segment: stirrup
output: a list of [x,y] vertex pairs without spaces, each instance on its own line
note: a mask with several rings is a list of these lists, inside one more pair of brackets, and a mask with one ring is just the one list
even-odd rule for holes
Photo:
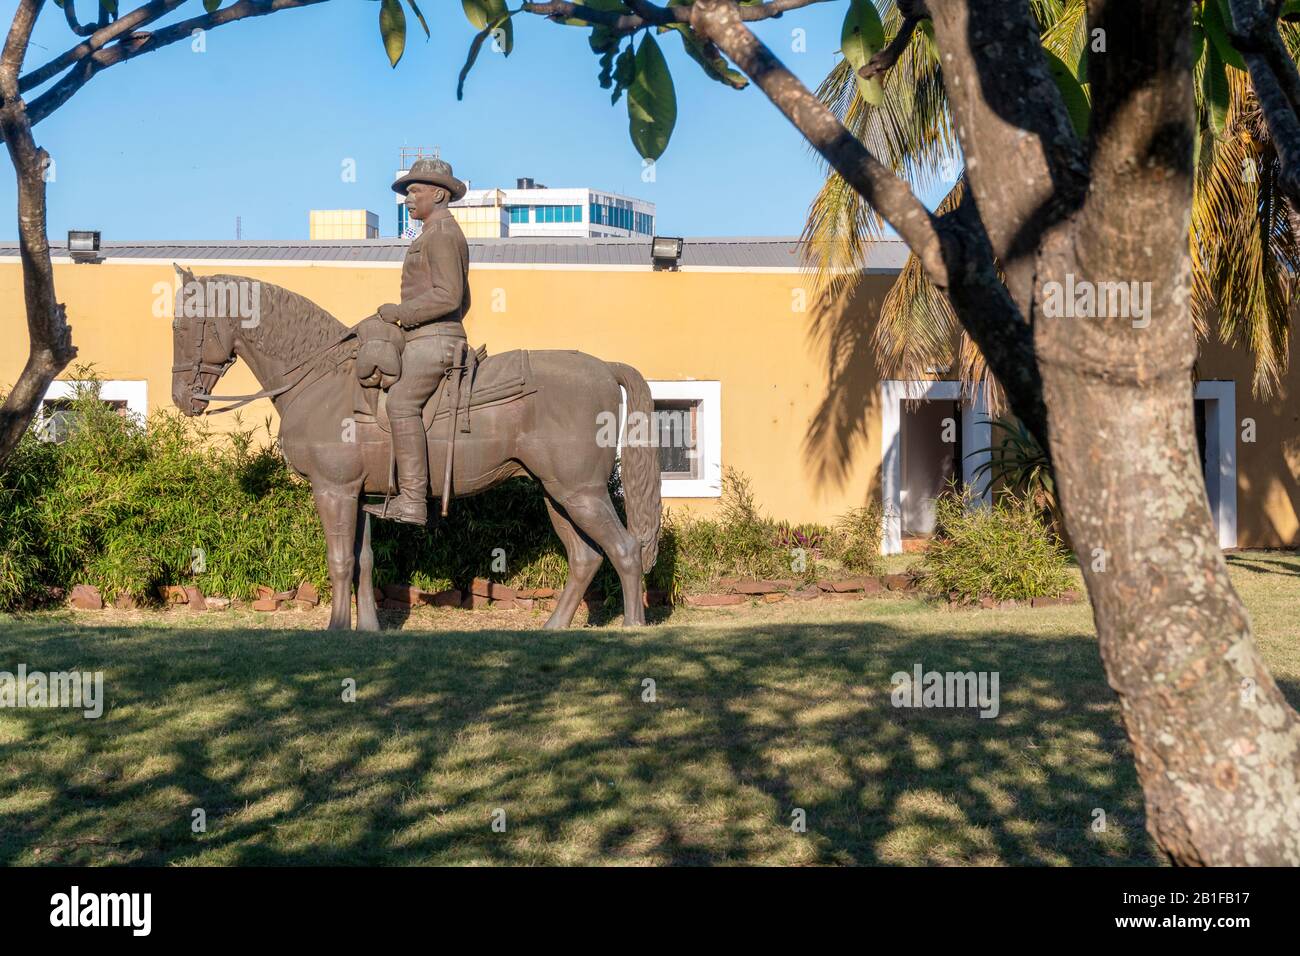
[[427,504],[424,520],[419,520],[398,508],[390,510],[389,505],[395,499],[387,495],[382,503],[366,503],[361,506],[365,513],[383,519],[393,520],[403,523],[418,526],[428,526]]

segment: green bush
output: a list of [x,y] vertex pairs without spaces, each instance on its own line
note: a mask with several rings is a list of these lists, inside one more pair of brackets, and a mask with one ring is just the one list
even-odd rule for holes
[[838,562],[842,569],[863,575],[879,575],[884,568],[880,553],[882,534],[882,509],[878,505],[851,510],[838,518],[826,538],[825,555]]
[[[290,472],[277,449],[256,443],[257,429],[237,427],[231,434],[214,434],[203,423],[169,411],[155,414],[146,427],[100,403],[93,371],[81,367],[75,374],[89,383],[74,397],[67,439],[55,445],[29,430],[0,476],[0,610],[32,606],[47,601],[50,588],[94,584],[109,601],[121,593],[152,601],[160,584],[194,583],[206,593],[250,600],[259,584],[285,591],[306,580],[328,593],[325,545],[309,486]],[[648,588],[666,591],[675,602],[687,591],[708,589],[721,577],[811,579],[827,570],[823,555],[850,571],[874,573],[878,568],[879,512],[862,508],[842,517],[833,528],[779,524],[761,515],[746,477],[729,469],[716,519],[666,513],[657,564],[647,579]],[[454,500],[448,519],[435,519],[432,532],[388,522],[372,524],[376,583],[410,583],[426,589],[467,588],[474,577],[486,577],[517,588],[563,587],[568,571],[563,548],[552,530],[540,485],[518,478],[479,496]],[[606,561],[593,585],[615,604],[619,597],[617,575]],[[617,471],[610,481],[611,494],[622,517],[622,493]]]
[[156,415],[148,428],[97,401],[98,386],[92,380],[73,398],[68,438],[59,444],[44,441],[29,429],[0,477],[0,607],[11,608],[39,603],[49,587],[89,582],[110,598],[124,592],[145,599],[161,583],[195,582],[208,593],[250,598],[258,583],[286,589],[305,579],[323,587],[325,580],[323,540],[308,487],[291,475],[275,450],[256,446],[250,430],[217,439],[175,414]]
[[859,508],[842,515],[830,529],[816,524],[792,525],[763,517],[755,501],[747,477],[734,469],[724,471],[722,495],[716,519],[667,512],[664,541],[651,586],[667,589],[675,602],[684,593],[711,589],[721,577],[791,579],[806,583],[840,568],[858,574],[878,574],[882,567],[879,551],[881,536],[880,508]]
[[1007,492],[1001,495],[987,508],[973,507],[968,494],[947,493],[936,501],[936,533],[920,564],[921,587],[936,595],[956,595],[967,601],[987,595],[999,600],[1021,600],[1039,596],[1056,596],[1073,585],[1069,555],[1043,521],[1040,510],[1032,503]]

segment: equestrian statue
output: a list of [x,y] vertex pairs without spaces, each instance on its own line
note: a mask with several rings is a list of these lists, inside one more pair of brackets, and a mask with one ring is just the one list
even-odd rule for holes
[[[179,266],[173,329],[173,401],[186,416],[227,411],[262,397],[272,399],[280,419],[279,445],[291,468],[310,483],[325,535],[332,594],[330,629],[352,627],[351,596],[355,589],[358,629],[379,629],[372,578],[371,517],[426,526],[429,498],[439,497],[444,517],[452,497],[476,494],[515,476],[530,476],[542,485],[550,521],[566,550],[570,572],[546,628],[568,627],[604,556],[613,562],[622,586],[625,625],[644,625],[643,577],[655,564],[661,523],[658,452],[651,442],[627,443],[619,454],[616,422],[654,415],[649,387],[635,368],[575,351],[518,350],[492,355],[469,347],[463,321],[470,308],[468,243],[448,207],[467,190],[444,160],[421,158],[393,186],[423,229],[404,254],[399,303],[388,303],[353,327],[346,326],[307,298],[261,280],[232,275],[197,276]],[[252,395],[218,396],[211,393],[221,375],[242,358],[263,388]],[[628,524],[624,526],[607,491],[618,455]],[[234,401],[233,405],[209,410],[210,401]]]

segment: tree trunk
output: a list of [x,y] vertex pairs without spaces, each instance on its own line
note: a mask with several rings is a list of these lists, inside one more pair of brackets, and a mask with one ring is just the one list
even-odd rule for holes
[[1091,598],[1106,674],[1118,697],[1144,791],[1148,830],[1175,863],[1207,865],[1276,865],[1300,863],[1300,726],[1257,653],[1244,607],[1231,586],[1209,512],[1197,449],[1191,375],[1170,376],[1139,388],[1062,367],[1047,366],[1043,377],[1052,416],[1058,487]]
[[[1197,349],[1191,310],[1190,259],[1187,240],[1192,194],[1193,94],[1190,65],[1190,6],[1171,4],[1132,5],[1093,0],[1091,24],[1110,28],[1108,54],[1094,58],[1094,125],[1090,188],[1084,208],[1045,240],[1038,259],[1035,331],[1062,509],[1087,582],[1106,672],[1118,699],[1145,795],[1148,830],[1175,863],[1201,865],[1300,865],[1300,724],[1259,657],[1244,607],[1231,585],[1208,503],[1195,429],[1192,371]],[[1049,309],[1052,283],[1092,287],[1096,315],[1059,316],[1063,296]],[[1104,301],[1100,290],[1126,283],[1130,302],[1127,314]]]
[[20,376],[0,408],[0,467],[8,459],[32,420],[50,383],[76,355],[63,306],[57,302],[47,236],[45,171],[49,156],[35,145],[25,103],[19,95],[19,75],[30,34],[44,0],[24,0],[17,11],[0,58],[0,130],[15,170],[17,189],[18,232],[24,283],[24,296],[29,336],[29,358]]

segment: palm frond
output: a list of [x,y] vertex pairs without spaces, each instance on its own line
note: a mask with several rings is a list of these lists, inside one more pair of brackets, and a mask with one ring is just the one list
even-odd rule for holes
[[1223,344],[1248,348],[1254,356],[1253,391],[1264,399],[1276,395],[1287,369],[1291,313],[1300,258],[1300,249],[1290,208],[1276,187],[1281,165],[1246,74],[1229,69],[1230,106],[1223,136],[1202,135],[1207,144],[1198,172],[1193,202],[1190,242],[1193,288],[1193,313],[1199,338],[1205,341],[1213,334]]

